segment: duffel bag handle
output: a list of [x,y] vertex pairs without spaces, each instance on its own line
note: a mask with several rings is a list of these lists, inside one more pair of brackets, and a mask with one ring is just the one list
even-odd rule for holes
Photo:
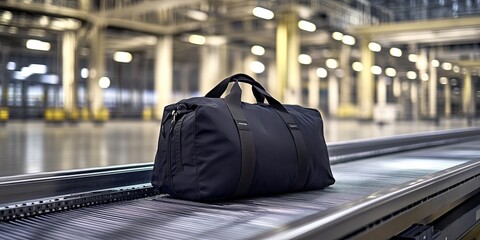
[[[214,98],[220,98],[222,94],[226,91],[228,84],[231,82],[237,81],[246,83],[259,88],[265,91],[264,87],[247,74],[240,73],[231,76],[223,80],[205,95],[205,97]],[[264,102],[265,98],[256,88],[252,87],[252,91],[254,95],[257,102],[262,103]]]

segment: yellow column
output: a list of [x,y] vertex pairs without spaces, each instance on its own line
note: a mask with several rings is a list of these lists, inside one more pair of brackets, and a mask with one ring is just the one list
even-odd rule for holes
[[63,94],[64,110],[67,117],[73,120],[78,120],[77,99],[76,93],[75,64],[75,59],[76,39],[75,32],[71,31],[67,31],[63,33],[62,52],[62,74]]
[[420,82],[420,117],[422,118],[427,116],[428,112],[427,98],[428,88],[428,80],[421,79],[423,78],[421,77],[428,73],[427,72],[428,66],[430,65],[428,61],[427,54],[425,49],[423,49],[420,53],[416,65],[419,71],[418,78]]
[[292,10],[288,10],[280,14],[276,35],[276,51],[277,73],[277,87],[274,95],[281,101],[292,104],[301,104],[301,89],[300,66],[297,59],[299,54],[300,48],[299,36],[297,24],[298,20],[298,16],[296,12]]
[[200,85],[200,94],[203,95],[209,91],[220,81],[227,77],[227,51],[226,46],[222,45],[205,45],[200,48],[200,79],[199,77]]
[[155,118],[159,120],[162,118],[164,107],[172,102],[172,96],[173,66],[173,40],[172,36],[159,36],[157,39],[157,43],[155,51],[155,67],[154,71],[155,75],[154,83],[155,93],[155,103],[154,110]]
[[464,78],[464,80],[462,88],[462,101],[463,111],[464,115],[469,117],[473,115],[474,111],[472,110],[474,110],[473,106],[474,106],[473,102],[474,98],[473,99],[472,82],[472,78],[470,70],[467,69]]
[[339,59],[340,68],[343,72],[343,78],[339,79],[340,83],[340,97],[339,114],[341,118],[342,116],[348,117],[354,117],[351,115],[355,113],[352,112],[352,85],[353,85],[350,72],[351,67],[350,64],[351,46],[343,44],[342,45],[340,50]]
[[104,102],[103,89],[99,87],[99,82],[100,78],[105,77],[105,57],[104,53],[105,49],[104,42],[104,33],[103,28],[99,26],[95,26],[92,30],[90,46],[90,61],[88,85],[88,96],[90,112],[93,116],[94,121],[102,117],[99,116],[104,109]]
[[445,99],[445,117],[448,118],[451,116],[451,88],[450,81],[448,81],[446,85],[445,83],[444,89]]
[[435,59],[435,52],[431,51],[430,53],[429,70],[430,70],[429,81],[428,85],[429,91],[428,90],[429,96],[429,117],[432,118],[436,118],[437,116],[437,68],[432,65],[432,60]]
[[316,109],[319,109],[320,95],[319,93],[320,89],[320,81],[316,74],[316,69],[314,68],[310,68],[308,74],[308,81],[309,79],[308,88],[308,103],[309,107]]
[[361,44],[361,60],[363,67],[358,84],[358,89],[357,93],[359,106],[359,119],[372,119],[373,112],[374,96],[374,76],[370,70],[371,66],[374,65],[375,58],[373,52],[369,50],[368,46],[369,40],[364,38]]

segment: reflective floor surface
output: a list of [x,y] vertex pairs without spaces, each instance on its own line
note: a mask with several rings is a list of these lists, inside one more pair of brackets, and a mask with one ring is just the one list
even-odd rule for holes
[[[97,167],[135,163],[153,162],[156,149],[160,124],[156,122],[128,121],[112,121],[100,126],[89,123],[51,125],[38,121],[11,121],[5,126],[0,128],[0,176],[4,176],[73,169]],[[341,120],[325,119],[325,133],[327,142],[333,142],[396,135],[401,134],[467,127],[467,120],[455,120],[441,121],[438,126],[431,122],[399,122],[382,126],[371,122],[360,122],[352,120]],[[478,121],[473,125],[479,125]]]

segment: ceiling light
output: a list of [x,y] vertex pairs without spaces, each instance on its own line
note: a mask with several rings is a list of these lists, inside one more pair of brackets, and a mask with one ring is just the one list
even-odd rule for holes
[[308,65],[312,63],[312,59],[309,55],[305,54],[301,54],[298,56],[298,60],[300,64]]
[[441,68],[445,70],[449,71],[447,70],[452,70],[452,64],[447,62],[443,62],[445,63],[442,63],[441,67],[443,67]]
[[258,61],[252,61],[250,64],[250,70],[253,72],[258,74],[264,72],[265,68],[264,64],[262,62]]
[[434,59],[431,61],[431,65],[434,67],[439,67],[440,66],[440,62],[438,60]]
[[42,64],[30,64],[28,68],[29,68],[29,71],[33,74],[45,74],[47,71],[47,66]]
[[48,25],[50,22],[49,18],[46,16],[41,16],[39,20],[39,24],[44,27]]
[[353,70],[359,72],[363,70],[363,64],[360,62],[354,62],[352,65]]
[[448,84],[448,79],[445,77],[441,77],[439,80],[442,85],[444,85]]
[[190,18],[194,20],[201,21],[206,21],[208,18],[208,14],[202,11],[196,10],[191,9],[186,12],[186,15]]
[[422,73],[421,76],[421,80],[424,81],[428,81],[429,79],[429,75],[426,73]]
[[394,47],[390,48],[390,51],[389,51],[392,56],[396,57],[400,57],[402,56],[402,52],[401,49]]
[[408,60],[411,62],[417,62],[418,58],[419,57],[415,54],[409,54],[408,56]]
[[376,52],[380,52],[381,50],[381,45],[375,42],[370,42],[368,45],[368,47],[371,51]]
[[395,77],[396,75],[396,70],[393,68],[390,67],[385,69],[385,74],[390,77]]
[[252,54],[260,56],[264,55],[265,51],[265,49],[261,46],[257,45],[253,45],[255,46],[252,46],[251,51]]
[[406,75],[408,79],[411,79],[412,80],[417,78],[417,76],[416,72],[412,71],[408,71]]
[[1,19],[4,21],[8,21],[12,20],[13,16],[12,12],[8,11],[4,11],[1,16]]
[[372,74],[379,75],[382,73],[382,68],[380,66],[374,65],[372,66],[371,66],[370,70]]
[[82,68],[80,73],[81,77],[85,79],[89,77],[89,70],[86,68]]
[[342,33],[338,32],[333,32],[332,34],[332,38],[338,41],[341,41],[342,40],[344,35]]
[[322,67],[316,69],[316,73],[317,77],[322,78],[323,78],[327,77],[328,73],[326,69],[324,68],[320,68]]
[[264,8],[260,7],[257,7],[253,8],[252,12],[254,16],[264,19],[269,20],[273,19],[274,15],[274,14],[271,10]]
[[109,78],[107,77],[101,77],[99,80],[98,84],[100,88],[105,89],[109,87],[111,82]]
[[40,78],[40,82],[48,84],[58,84],[59,82],[59,76],[54,74],[50,74],[48,75],[42,75]]
[[29,49],[43,51],[49,51],[51,46],[50,43],[41,41],[40,40],[30,39],[26,41],[26,48]]
[[338,63],[337,60],[333,59],[327,59],[326,62],[326,66],[329,68],[334,69],[338,67]]
[[206,39],[205,37],[200,35],[193,34],[188,37],[188,41],[193,44],[200,45],[202,45],[206,43]]
[[298,23],[298,27],[302,30],[310,32],[314,32],[316,29],[316,25],[314,23],[304,20],[300,20]]
[[342,42],[347,45],[354,45],[355,43],[355,38],[352,36],[348,35],[344,35],[342,39]]
[[8,62],[6,67],[7,67],[8,70],[15,70],[16,68],[16,63],[14,62]]
[[118,51],[114,53],[113,57],[114,61],[124,63],[128,63],[132,61],[132,54],[128,52]]
[[455,65],[453,66],[453,70],[455,73],[459,73],[460,71],[460,67]]

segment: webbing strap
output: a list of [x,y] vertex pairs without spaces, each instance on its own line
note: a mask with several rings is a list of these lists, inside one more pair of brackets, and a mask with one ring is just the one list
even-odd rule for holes
[[236,189],[233,196],[241,196],[247,194],[253,181],[254,174],[255,170],[255,166],[256,156],[254,139],[252,131],[250,129],[249,125],[241,108],[241,90],[237,82],[235,82],[230,93],[225,97],[226,104],[235,122],[238,133],[240,138],[241,152],[241,169],[239,181]]

